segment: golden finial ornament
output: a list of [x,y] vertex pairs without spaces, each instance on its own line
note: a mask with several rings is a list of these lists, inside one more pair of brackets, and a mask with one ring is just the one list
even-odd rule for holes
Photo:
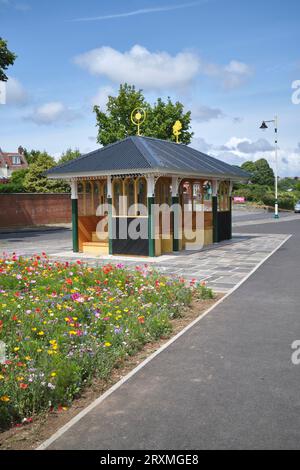
[[179,137],[181,134],[182,124],[178,119],[173,126],[173,134],[174,134],[176,138],[176,142],[178,145],[179,141]]
[[142,108],[136,108],[132,111],[131,116],[131,122],[135,125],[137,126],[137,135],[140,136],[140,128],[141,124],[143,124],[146,118],[146,111]]

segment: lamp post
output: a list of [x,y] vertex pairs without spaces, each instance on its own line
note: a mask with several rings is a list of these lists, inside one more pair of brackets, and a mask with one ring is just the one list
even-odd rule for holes
[[276,115],[273,120],[263,121],[262,125],[261,125],[260,129],[264,130],[268,129],[268,123],[272,123],[274,124],[275,136],[275,219],[279,219],[278,195],[278,118]]

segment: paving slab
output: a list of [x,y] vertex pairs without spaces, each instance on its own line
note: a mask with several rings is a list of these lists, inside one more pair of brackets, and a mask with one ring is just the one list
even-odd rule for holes
[[[54,229],[50,231],[19,232],[8,234],[1,234],[0,239],[0,252],[16,253],[26,256],[44,251],[53,259],[69,261],[80,260],[90,265],[95,266],[111,263],[117,264],[121,263],[129,267],[134,267],[145,263],[169,275],[175,275],[189,280],[206,281],[209,287],[213,287],[220,292],[227,292],[237,284],[245,276],[270,253],[280,244],[284,236],[280,234],[257,234],[235,233],[232,240],[206,247],[200,251],[187,251],[165,255],[155,258],[149,258],[117,256],[97,256],[78,253],[73,253],[71,249],[71,230]],[[233,271],[239,268],[244,269],[238,274]],[[221,278],[218,284],[213,281]]]

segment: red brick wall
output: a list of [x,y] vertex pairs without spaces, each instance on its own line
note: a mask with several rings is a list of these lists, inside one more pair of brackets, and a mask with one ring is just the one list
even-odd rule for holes
[[36,194],[32,193],[20,193],[16,194],[0,194],[0,227],[30,226],[35,225],[62,223],[67,223],[71,222],[71,201],[70,194],[45,194],[40,193]]

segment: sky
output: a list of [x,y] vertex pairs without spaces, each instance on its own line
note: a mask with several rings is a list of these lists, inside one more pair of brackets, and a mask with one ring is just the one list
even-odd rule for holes
[[6,104],[0,104],[0,146],[3,151],[14,151],[21,145],[26,148],[44,150],[57,158],[68,148],[78,148],[83,154],[98,148],[96,121],[92,108],[95,103],[104,109],[108,95],[116,95],[120,83],[126,82],[142,89],[147,99],[153,103],[158,97],[181,101],[187,110],[192,110],[193,147],[229,163],[241,165],[244,161],[266,158],[274,168],[275,163],[273,123],[265,133],[259,128],[263,120],[272,120],[278,114],[279,132],[279,176],[300,176],[300,30],[299,26],[300,4],[299,0],[201,0],[197,1],[177,0],[0,0],[0,37],[6,38],[10,49],[18,55],[13,67],[8,70],[9,79],[6,86]]

